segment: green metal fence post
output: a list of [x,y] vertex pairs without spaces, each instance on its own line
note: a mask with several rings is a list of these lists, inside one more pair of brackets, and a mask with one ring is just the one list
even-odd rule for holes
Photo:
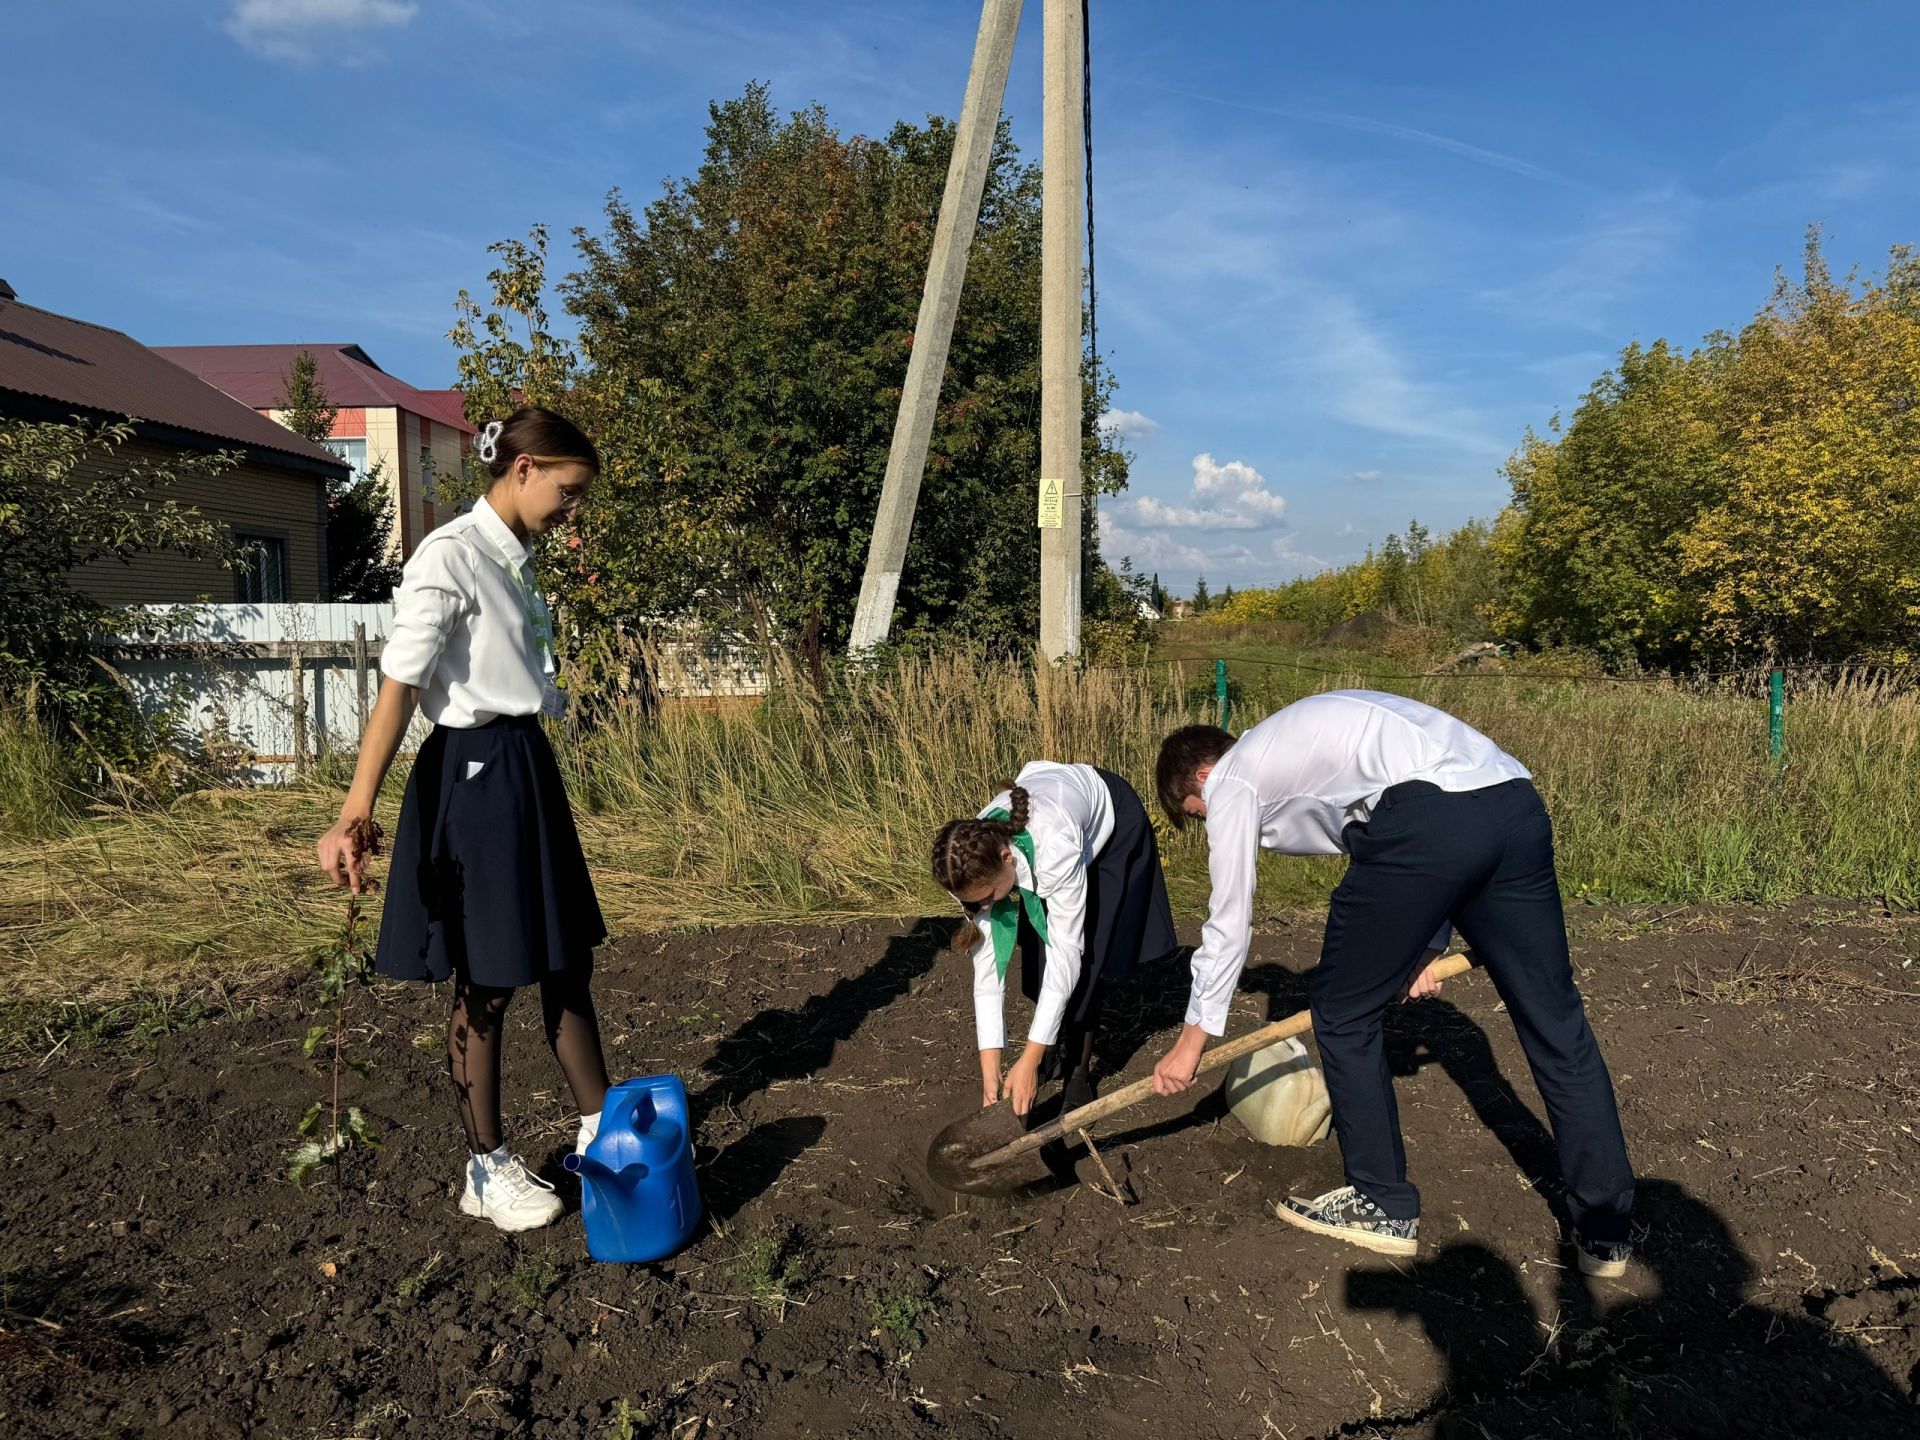
[[1785,677],[1783,669],[1776,668],[1770,673],[1769,694],[1769,751],[1771,761],[1777,764],[1784,759],[1784,721]]
[[1229,706],[1227,672],[1225,659],[1217,659],[1215,663],[1215,687],[1219,710],[1219,726],[1223,729],[1227,728],[1229,716]]

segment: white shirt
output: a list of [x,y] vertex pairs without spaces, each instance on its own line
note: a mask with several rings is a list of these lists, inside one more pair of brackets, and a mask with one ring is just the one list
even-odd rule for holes
[[[1050,1045],[1058,1038],[1066,1006],[1082,970],[1088,869],[1112,837],[1114,822],[1110,792],[1091,765],[1035,761],[1025,766],[1014,781],[1029,794],[1028,830],[1035,851],[1035,874],[1016,845],[1013,850],[1017,886],[1038,895],[1046,904],[1048,930],[1040,992],[1028,1037],[1031,1042]],[[1005,1043],[1004,982],[997,970],[990,931],[984,913],[978,918],[983,938],[974,953],[976,1030],[979,1049],[1001,1049]],[[980,814],[983,819],[994,809],[1010,810],[1010,793],[1003,791]]]
[[[1400,696],[1357,690],[1322,693],[1287,706],[1245,732],[1214,766],[1203,788],[1212,895],[1201,946],[1192,955],[1193,988],[1185,1020],[1216,1036],[1224,1034],[1229,1004],[1250,947],[1257,853],[1261,848],[1302,856],[1346,853],[1342,832],[1347,823],[1368,821],[1384,790],[1407,781],[1426,781],[1445,791],[1466,792],[1530,777],[1529,771],[1485,736],[1438,709]],[[1444,923],[1431,948],[1445,948],[1452,928]]]
[[474,728],[500,716],[523,716],[558,710],[560,697],[554,687],[550,615],[533,575],[531,544],[521,542],[483,497],[466,513],[441,526],[424,539],[407,562],[394,597],[394,625],[382,652],[381,673],[417,689],[420,710],[431,723],[457,728]]

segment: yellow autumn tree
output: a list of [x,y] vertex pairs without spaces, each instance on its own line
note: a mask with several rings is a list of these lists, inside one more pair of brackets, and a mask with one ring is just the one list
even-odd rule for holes
[[1772,304],[1740,337],[1736,359],[1725,374],[1726,482],[1681,540],[1682,571],[1698,592],[1705,641],[1716,651],[1908,660],[1920,627],[1920,317],[1920,265],[1907,250],[1895,251],[1885,281],[1855,289],[1831,279],[1815,239],[1810,239],[1803,282],[1779,286]]
[[1745,658],[1908,660],[1920,645],[1920,262],[1905,248],[1894,250],[1884,280],[1835,282],[1811,233],[1801,280],[1780,280],[1770,302],[1738,336],[1717,335],[1685,356],[1665,343],[1630,347],[1589,392],[1563,432],[1529,436],[1507,465],[1514,499],[1494,532],[1506,590],[1497,608],[1504,629],[1535,642],[1581,644],[1619,661],[1681,668]]

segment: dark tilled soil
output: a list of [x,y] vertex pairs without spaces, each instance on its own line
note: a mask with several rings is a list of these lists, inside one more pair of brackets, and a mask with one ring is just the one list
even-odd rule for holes
[[[1001,1208],[931,1208],[911,1177],[931,1133],[977,1097],[965,965],[937,948],[948,921],[632,938],[604,954],[596,988],[617,1073],[678,1072],[694,1097],[709,1224],[685,1253],[657,1267],[600,1266],[587,1259],[577,1212],[548,1232],[510,1239],[456,1213],[452,1182],[463,1158],[438,1055],[446,997],[419,986],[354,994],[354,1052],[374,1068],[345,1087],[386,1139],[300,1191],[282,1178],[293,1127],[326,1081],[301,1055],[306,992],[288,980],[233,1015],[154,1045],[30,1059],[0,1075],[0,1433],[12,1436],[698,1436],[1365,1436],[1920,1435],[1920,1081],[1915,928],[1865,911],[1624,915],[1579,909],[1576,957],[1643,1177],[1644,1261],[1624,1283],[1583,1282],[1556,1239],[1553,1152],[1511,1028],[1482,976],[1396,1012],[1389,1030],[1411,1167],[1425,1194],[1421,1258],[1401,1265],[1309,1239],[1271,1218],[1274,1200],[1338,1183],[1337,1154],[1261,1147],[1206,1093],[1110,1119],[1096,1142],[1127,1203],[1103,1193],[1083,1158],[1080,1184]],[[576,1201],[558,1161],[572,1126],[530,997],[514,1012],[508,1063],[510,1138]],[[1171,965],[1117,991],[1104,1056],[1111,1069],[1143,1073],[1179,1020],[1186,976]],[[1265,928],[1234,1013],[1236,1030],[1301,1006],[1316,925],[1283,918]]]

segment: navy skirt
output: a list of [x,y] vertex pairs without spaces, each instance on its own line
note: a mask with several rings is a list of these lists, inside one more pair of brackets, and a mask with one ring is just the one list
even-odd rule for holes
[[392,979],[440,981],[457,972],[473,984],[504,989],[532,984],[558,970],[590,971],[592,951],[607,936],[558,766],[537,717],[504,717],[470,730],[436,726],[422,746],[408,780],[395,835],[376,957],[376,972]]
[[[1125,778],[1097,769],[1109,792],[1114,819],[1113,833],[1089,869],[1081,974],[1068,1002],[1064,1021],[1070,1026],[1085,1019],[1102,984],[1126,976],[1138,962],[1159,960],[1173,952],[1178,944],[1154,832],[1142,802]],[[1045,963],[1045,944],[1028,922],[1022,907],[1019,937],[1023,994],[1037,1002]]]

